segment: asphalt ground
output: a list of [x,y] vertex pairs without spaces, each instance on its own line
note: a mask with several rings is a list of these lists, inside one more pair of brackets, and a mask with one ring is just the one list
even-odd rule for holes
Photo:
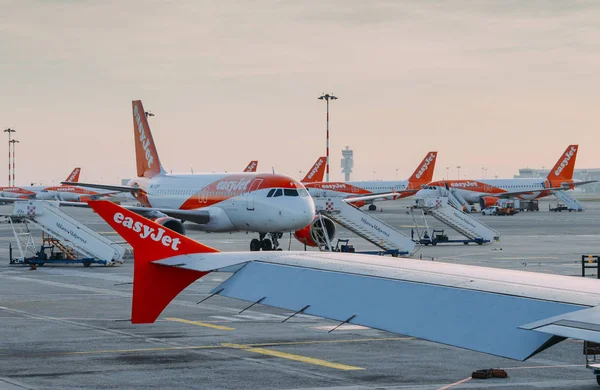
[[[198,305],[210,290],[227,278],[229,274],[213,273],[191,285],[168,307],[155,324],[134,326],[129,323],[132,273],[132,261],[116,267],[69,265],[46,265],[35,270],[8,264],[8,244],[14,240],[10,225],[1,223],[0,231],[0,389],[134,389],[138,388],[209,389],[374,389],[543,388],[597,388],[595,379],[585,367],[581,341],[567,340],[525,362],[519,362],[437,344],[395,334],[349,325],[328,333],[337,323],[301,314],[282,324],[290,312],[258,305],[240,314],[248,303],[221,297],[213,297]],[[585,203],[588,209],[581,213],[549,213],[545,202],[540,202],[540,212],[521,213],[514,216],[474,216],[501,232],[501,241],[493,245],[443,245],[423,247],[414,255],[426,261],[439,261],[580,276],[582,254],[600,254],[600,202]],[[252,234],[206,234],[187,224],[189,236],[223,251],[247,250]],[[414,226],[412,215],[406,213],[407,201],[382,203],[372,214],[408,234]],[[90,210],[69,208],[68,213],[116,241],[122,240]],[[510,379],[469,380],[472,371],[491,367],[506,368]],[[340,228],[338,237],[349,238],[358,251],[375,249],[371,244]],[[303,250],[301,245],[285,236],[281,243],[284,249]],[[452,239],[460,237],[428,216],[429,226],[443,228]],[[10,206],[0,206],[0,213],[10,213]],[[416,225],[424,226],[423,219],[419,218]]]

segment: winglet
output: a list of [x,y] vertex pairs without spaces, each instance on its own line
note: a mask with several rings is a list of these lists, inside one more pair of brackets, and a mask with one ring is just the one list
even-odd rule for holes
[[166,172],[163,168],[160,162],[155,143],[153,139],[144,109],[141,101],[132,101],[134,132],[137,172],[138,177],[145,177],[149,178],[159,174],[165,174]]
[[572,180],[578,149],[578,145],[569,145],[554,166],[548,175],[547,178],[550,182],[562,180]]
[[308,172],[305,177],[300,181],[303,183],[307,183],[322,182],[324,177],[326,164],[326,157],[319,157],[313,166]]
[[250,162],[244,170],[243,172],[256,172],[258,164],[258,161],[256,160],[252,160],[254,161],[250,161]]
[[67,178],[65,181],[67,182],[71,182],[76,183],[79,181],[81,167],[76,167]]
[[190,284],[207,273],[160,265],[152,262],[176,256],[198,253],[218,252],[216,249],[206,246],[187,237],[165,228],[158,224],[106,200],[88,201],[91,208],[95,211],[119,234],[132,246],[134,253],[134,277],[132,311],[131,322],[135,324],[146,323],[153,323],[168,304],[184,289]]
[[431,182],[433,177],[437,155],[437,151],[433,151],[428,153],[416,169],[413,174],[409,179],[409,183],[413,185],[413,187],[416,185],[426,184]]

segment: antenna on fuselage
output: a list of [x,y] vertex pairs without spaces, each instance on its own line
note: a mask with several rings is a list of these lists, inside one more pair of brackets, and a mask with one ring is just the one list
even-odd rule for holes
[[276,168],[272,167],[272,173],[275,175],[276,174],[275,169]]

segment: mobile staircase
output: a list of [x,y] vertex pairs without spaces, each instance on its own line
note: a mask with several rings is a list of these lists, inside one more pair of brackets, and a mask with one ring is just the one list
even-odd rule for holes
[[[429,197],[415,199],[415,204],[411,209],[414,219],[414,210],[421,210],[424,219],[425,214],[430,215],[458,232],[469,240],[456,240],[450,241],[446,240],[446,242],[462,242],[466,244],[470,242],[474,242],[478,244],[491,243],[499,240],[500,235],[497,231],[453,206],[450,201],[448,196],[427,196]],[[432,238],[433,232],[428,232],[428,236]]]
[[[86,266],[95,263],[110,265],[117,263],[122,263],[125,253],[125,248],[114,242],[63,212],[59,209],[57,202],[36,200],[15,202],[12,214],[9,219],[21,257],[16,258],[12,263],[24,263],[28,253],[33,253],[34,257],[28,259],[30,264],[40,264],[53,262],[82,263]],[[36,245],[28,224],[33,225],[42,231],[43,243],[41,247]],[[44,256],[45,249],[49,249],[54,255],[55,249],[62,254],[58,256]]]
[[584,211],[585,207],[578,201],[577,200],[572,198],[566,191],[554,191],[554,194],[559,201],[568,207],[566,208],[570,211]]
[[[341,199],[332,198],[322,199],[315,198],[315,204],[317,213],[327,217],[362,238],[368,241],[374,245],[389,253],[405,255],[414,253],[416,244],[413,240],[388,224],[355,207]],[[331,248],[331,244],[326,247]]]

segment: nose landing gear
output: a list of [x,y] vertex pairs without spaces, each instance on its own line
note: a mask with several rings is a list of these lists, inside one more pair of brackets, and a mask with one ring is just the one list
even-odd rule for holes
[[271,238],[265,238],[267,234],[265,233],[259,233],[259,239],[252,239],[250,243],[250,251],[261,251],[259,250],[268,251],[277,250],[282,251],[279,247],[279,240],[283,235],[283,233],[277,232],[271,232],[273,233],[268,233]]

